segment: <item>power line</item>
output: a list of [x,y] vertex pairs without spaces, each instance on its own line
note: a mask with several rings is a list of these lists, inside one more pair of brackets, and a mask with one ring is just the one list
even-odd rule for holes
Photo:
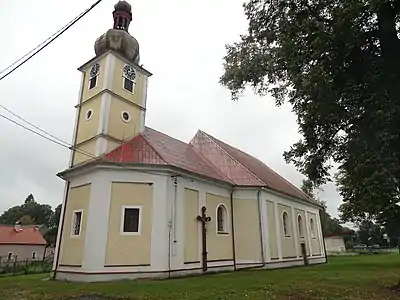
[[53,37],[65,28],[80,16],[82,13],[80,15],[76,17],[66,25],[52,35],[37,46],[31,50],[23,56],[2,70],[1,69],[0,74],[4,73],[4,72],[12,67],[29,55],[39,48],[47,42]]
[[[16,70],[23,65],[51,43],[76,23],[83,17],[88,13],[101,2],[102,2],[102,0],[98,0],[77,17],[74,19],[55,34],[35,48],[36,50],[32,50],[27,53],[33,53],[28,56],[28,54],[22,57],[24,57],[29,56],[25,59],[19,64],[14,67],[4,75],[0,77],[0,81],[2,80]],[[10,68],[10,66],[14,65],[20,61],[22,60],[22,58],[15,62],[5,69],[6,70]]]
[[58,141],[67,145],[72,146],[69,143],[46,131],[36,125],[32,123],[27,120],[6,107],[4,105],[0,104],[0,108],[2,108],[14,116],[26,123],[43,133],[53,138]]
[[[24,129],[29,131],[30,132],[48,140],[65,148],[70,149],[67,142],[65,145],[65,142],[60,142],[54,139],[50,138],[44,134],[38,132],[4,115],[0,113],[0,117]],[[91,154],[87,153],[84,151],[73,146],[71,147],[75,149],[74,150],[84,155],[89,156],[92,158],[94,158],[95,157]]]

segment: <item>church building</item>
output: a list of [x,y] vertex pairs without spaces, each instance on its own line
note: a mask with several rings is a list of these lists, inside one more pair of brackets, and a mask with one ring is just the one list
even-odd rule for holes
[[52,274],[54,279],[87,282],[143,278],[161,278],[248,268],[275,268],[322,263],[326,262],[319,212],[320,205],[259,160],[201,130],[187,143],[145,126],[148,81],[152,74],[140,65],[139,42],[128,31],[132,16],[131,5],[125,1],[120,1],[114,6],[114,26],[95,41],[95,57],[78,68],[82,75],[69,168],[58,174],[66,183]]

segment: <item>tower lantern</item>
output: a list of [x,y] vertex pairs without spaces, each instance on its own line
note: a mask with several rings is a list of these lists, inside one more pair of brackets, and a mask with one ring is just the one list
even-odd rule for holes
[[120,29],[124,30],[128,32],[130,22],[132,21],[132,11],[131,6],[128,2],[124,1],[119,1],[114,7],[113,17],[114,19],[114,24],[113,28],[116,29]]

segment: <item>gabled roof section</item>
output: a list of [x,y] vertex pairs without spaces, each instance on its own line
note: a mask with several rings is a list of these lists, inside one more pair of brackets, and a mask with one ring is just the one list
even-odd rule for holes
[[138,135],[105,155],[104,159],[120,163],[135,163],[146,164],[163,165],[167,165],[167,162],[163,158],[149,143],[145,137],[143,133]]
[[23,227],[18,231],[15,230],[14,226],[4,225],[0,225],[0,245],[6,245],[4,244],[13,245],[46,245],[46,242],[39,230],[39,228],[30,226],[26,227]]
[[184,142],[169,136],[153,129],[146,127],[143,133],[140,134],[109,153],[105,155],[105,160],[109,160],[121,163],[133,163],[159,165],[167,165],[176,167],[198,174],[219,180],[232,183],[228,178],[211,164],[207,160],[194,150],[192,146]]
[[[191,144],[210,160],[214,164],[219,168],[221,168],[227,177],[234,181],[238,185],[264,185],[274,190],[299,198],[314,202],[310,197],[289,182],[263,163],[262,161],[244,152],[225,143],[206,133],[199,130]],[[225,157],[221,154],[221,150],[225,153]],[[230,160],[232,161],[231,165],[226,162]],[[218,152],[217,148],[221,149]]]

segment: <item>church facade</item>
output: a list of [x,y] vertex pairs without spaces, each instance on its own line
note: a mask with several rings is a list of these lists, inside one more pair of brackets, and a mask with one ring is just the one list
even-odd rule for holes
[[170,277],[196,273],[202,273],[250,268],[272,268],[321,263],[326,261],[319,213],[320,205],[257,159],[199,130],[188,144],[145,126],[147,83],[151,73],[140,66],[138,42],[127,32],[132,18],[131,7],[125,0],[115,4],[113,28],[97,39],[95,46],[96,56],[80,68],[82,79],[69,168],[58,174],[66,183],[57,244],[52,274],[55,279],[77,281],[102,281],[156,277]]

